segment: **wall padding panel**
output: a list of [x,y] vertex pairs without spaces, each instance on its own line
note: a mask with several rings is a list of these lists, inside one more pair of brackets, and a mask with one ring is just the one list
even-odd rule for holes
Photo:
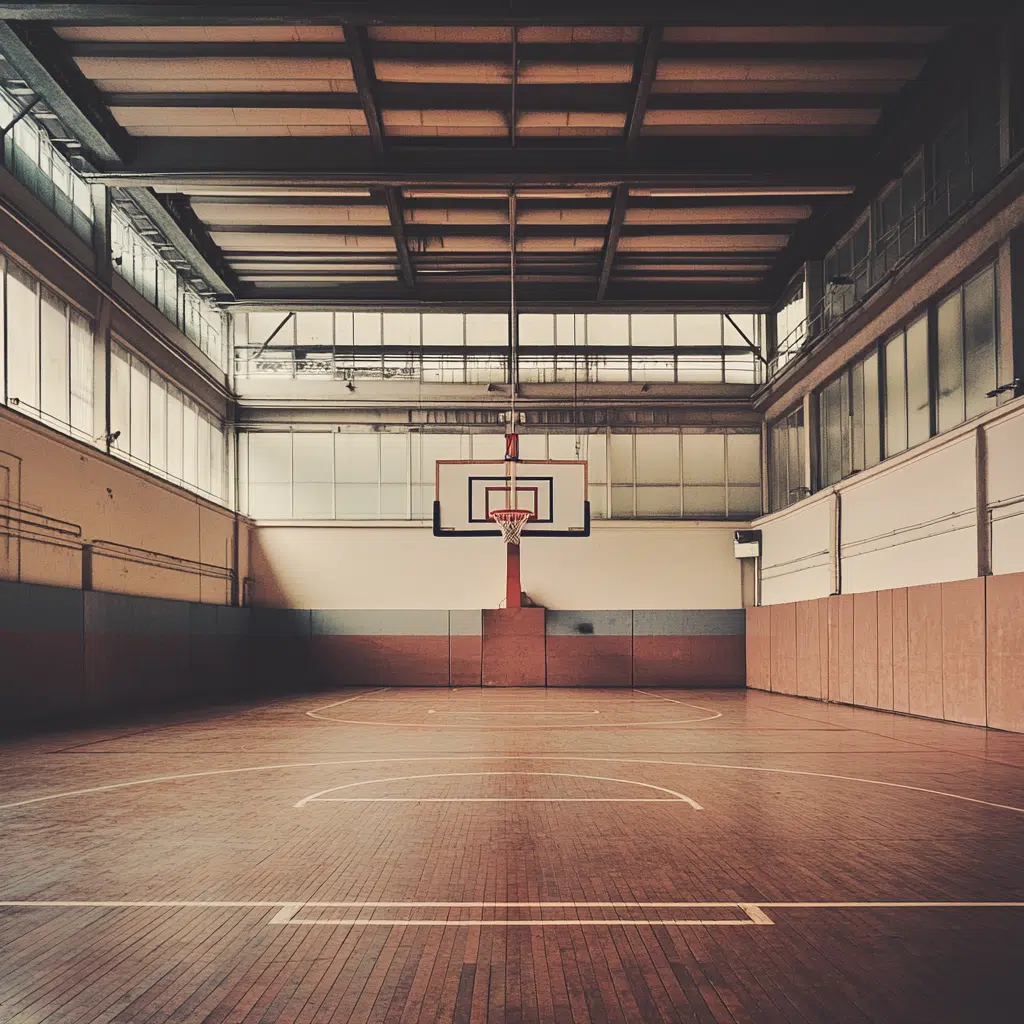
[[746,617],[743,609],[711,609],[707,610],[675,610],[671,611],[637,610],[632,613],[633,629],[632,677],[635,687],[716,687],[743,686],[746,676]]
[[630,687],[633,681],[633,613],[616,611],[568,611],[547,609],[545,618],[547,686]]
[[986,582],[983,578],[941,584],[942,626],[942,690],[943,715],[948,720],[977,725],[986,725],[986,683],[985,620]]
[[748,688],[771,691],[770,653],[771,647],[771,607],[751,607],[746,610],[746,667],[747,673],[746,684]]
[[785,693],[963,723],[1024,732],[1024,574],[1008,574],[753,609],[748,609],[748,658],[757,666],[749,685]]
[[988,725],[997,728],[1024,732],[1024,573],[1018,573],[987,578],[986,623],[987,647],[987,709]]

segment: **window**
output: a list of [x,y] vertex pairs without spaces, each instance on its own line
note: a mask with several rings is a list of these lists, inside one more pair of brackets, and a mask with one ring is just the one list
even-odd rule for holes
[[[504,441],[502,433],[423,433],[416,431],[365,431],[246,433],[244,473],[249,513],[257,518],[336,519],[342,520],[431,519],[437,459],[503,459]],[[607,519],[609,491],[613,518],[747,518],[760,513],[760,435],[749,433],[681,433],[675,430],[658,432],[529,433],[521,436],[521,457],[528,459],[583,459],[587,461],[592,519]]]
[[116,435],[111,444],[111,452],[179,485],[222,502],[227,496],[226,465],[227,435],[223,424],[182,392],[154,368],[116,342],[112,342],[110,385],[111,432]]
[[6,290],[7,318],[0,321],[0,332],[6,327],[6,336],[0,335],[0,346],[6,346],[7,377],[5,398],[8,405],[60,431],[90,442],[93,438],[93,339],[91,321],[26,271],[0,258],[0,295]]
[[937,406],[938,431],[945,431],[969,418],[994,408],[997,400],[986,395],[997,386],[996,288],[995,267],[989,266],[940,303],[937,312],[938,391]]
[[[500,313],[320,312],[277,313],[239,313],[232,316],[236,376],[332,376],[338,379],[409,380],[430,383],[503,383],[507,378],[508,316]],[[519,380],[526,382],[664,382],[689,381],[757,384],[762,378],[760,361],[747,341],[759,348],[763,335],[763,317],[749,314],[733,317],[745,337],[720,314],[573,314],[525,313],[519,319]]]
[[809,493],[805,480],[804,435],[804,412],[802,404],[771,426],[769,442],[769,455],[770,459],[769,476],[771,487],[771,510],[776,511],[786,508]]

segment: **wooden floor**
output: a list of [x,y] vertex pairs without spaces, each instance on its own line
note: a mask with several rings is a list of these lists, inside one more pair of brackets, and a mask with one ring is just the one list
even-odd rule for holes
[[1019,1021],[1024,1000],[1024,737],[752,692],[350,690],[334,694],[170,717],[147,724],[8,742],[0,750],[0,1020],[6,1024],[91,1022],[536,1021]]

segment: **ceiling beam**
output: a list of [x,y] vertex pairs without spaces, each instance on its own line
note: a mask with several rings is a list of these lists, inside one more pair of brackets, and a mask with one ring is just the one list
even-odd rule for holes
[[129,189],[130,198],[188,263],[195,274],[220,296],[230,298],[238,293],[238,282],[220,250],[210,238],[205,227],[193,211],[186,196],[157,196],[148,188]]
[[[387,147],[382,115],[375,96],[376,80],[366,30],[361,26],[348,23],[343,26],[357,92],[368,127],[376,161],[381,166],[385,160]],[[388,211],[390,227],[395,243],[401,278],[405,287],[411,290],[417,285],[407,240],[400,193],[394,186],[384,185],[382,191],[384,201]]]
[[0,48],[16,71],[37,96],[41,98],[67,129],[82,145],[86,157],[96,165],[110,167],[120,166],[129,159],[132,151],[132,139],[109,112],[97,88],[67,55],[60,38],[49,27],[0,22]]
[[[272,24],[291,25],[336,23],[340,19],[354,24],[529,25],[604,25],[631,26],[647,22],[673,23],[697,26],[764,25],[766,20],[764,0],[720,0],[715,4],[687,5],[683,15],[677,0],[636,0],[629,4],[569,4],[558,0],[519,0],[513,8],[506,0],[438,0],[426,6],[419,0],[294,0],[290,3],[250,3],[162,2],[156,0],[112,3],[84,2],[0,3],[0,18],[54,22],[123,25]],[[771,23],[782,25],[880,25],[963,24],[976,18],[1007,10],[1010,5],[999,0],[976,0],[970,5],[958,0],[931,0],[923,16],[919,5],[894,3],[890,0],[861,0],[856,4],[823,4],[818,0],[776,0],[771,9]]]
[[[657,68],[659,50],[662,39],[662,28],[649,26],[644,32],[642,52],[634,73],[635,92],[632,106],[627,117],[624,134],[627,159],[631,159],[635,154]],[[597,298],[603,300],[608,288],[629,201],[629,188],[624,182],[616,187],[603,253],[602,264],[598,279]]]

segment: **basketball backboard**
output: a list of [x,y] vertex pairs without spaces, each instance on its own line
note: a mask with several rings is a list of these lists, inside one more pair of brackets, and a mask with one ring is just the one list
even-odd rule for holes
[[436,463],[436,490],[434,506],[434,535],[440,537],[501,536],[501,532],[490,516],[496,510],[523,508],[534,514],[522,530],[523,536],[586,537],[590,532],[590,511],[587,496],[587,463],[582,461],[522,460],[516,462],[501,460],[441,460]]

